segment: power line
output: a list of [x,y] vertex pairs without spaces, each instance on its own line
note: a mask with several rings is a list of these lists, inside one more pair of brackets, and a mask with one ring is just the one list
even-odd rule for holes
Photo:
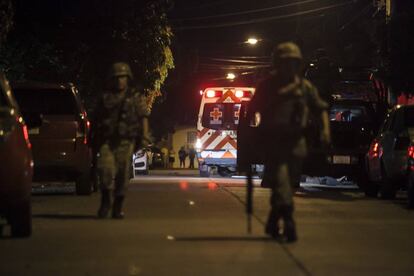
[[238,21],[226,23],[218,24],[203,25],[184,27],[175,27],[175,29],[180,30],[193,30],[200,29],[219,28],[236,26],[252,24],[259,23],[281,19],[291,18],[292,17],[304,15],[335,8],[347,5],[355,2],[355,0],[351,0],[353,1],[348,1],[344,3],[332,5],[327,6],[315,9],[288,14],[276,16],[262,18],[258,19],[254,19],[242,21]]
[[181,21],[190,21],[201,20],[219,18],[235,16],[239,15],[243,15],[262,12],[274,10],[283,8],[288,7],[315,2],[319,1],[321,0],[304,0],[306,1],[301,1],[287,4],[269,7],[265,8],[250,10],[243,11],[231,13],[215,15],[198,17],[187,18],[177,19],[172,20],[172,22]]
[[216,61],[226,62],[233,63],[241,63],[250,64],[254,64],[261,65],[259,64],[265,65],[271,63],[269,62],[252,61],[250,60],[234,59],[216,58],[208,58],[208,59]]

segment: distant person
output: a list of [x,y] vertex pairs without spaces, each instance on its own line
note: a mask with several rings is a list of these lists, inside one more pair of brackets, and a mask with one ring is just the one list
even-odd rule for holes
[[187,153],[184,147],[185,146],[182,146],[179,151],[178,153],[180,162],[180,168],[185,168],[185,162],[187,155]]
[[169,164],[169,168],[172,169],[174,165],[175,161],[175,152],[173,148],[172,147],[169,151],[169,156],[168,160]]
[[161,149],[163,164],[163,168],[168,168],[169,160],[168,161],[169,157],[169,152],[167,147],[163,146]]
[[189,167],[190,169],[194,169],[194,160],[196,156],[196,152],[194,148],[192,147],[190,147],[188,155],[189,155],[189,160],[190,162]]

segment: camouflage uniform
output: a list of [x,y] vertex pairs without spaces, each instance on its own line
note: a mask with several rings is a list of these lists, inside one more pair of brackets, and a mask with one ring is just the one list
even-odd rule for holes
[[317,89],[307,80],[298,76],[294,76],[294,81],[286,83],[280,80],[278,72],[260,83],[250,104],[249,112],[262,114],[259,129],[262,144],[265,150],[265,168],[262,185],[272,188],[272,193],[270,202],[271,208],[265,232],[275,237],[279,235],[278,222],[282,217],[286,227],[292,227],[291,236],[286,237],[292,241],[296,240],[296,232],[293,219],[293,198],[294,188],[299,185],[303,160],[307,154],[306,130],[310,116],[316,119],[321,118],[322,112],[327,108],[327,104],[319,97]]
[[99,156],[97,164],[101,188],[103,190],[112,190],[114,187],[114,196],[124,196],[130,176],[131,164],[132,155],[136,144],[141,142],[142,138],[142,118],[148,115],[145,98],[129,90],[124,95],[113,94],[112,92],[104,93],[101,103],[99,107],[98,116],[101,120],[97,130],[99,138],[101,141],[99,148]]
[[[132,166],[132,155],[136,146],[140,146],[145,135],[143,123],[144,118],[148,116],[148,110],[145,97],[133,90],[128,88],[124,92],[108,91],[104,93],[95,113],[95,146],[99,154],[97,162],[97,168],[101,191],[102,196],[101,201],[101,206],[98,212],[98,217],[105,218],[110,208],[111,200],[110,195],[110,191],[114,191],[114,202],[112,210],[112,218],[123,218],[122,205],[127,187],[130,178]],[[128,76],[129,80],[132,79],[132,74],[128,65],[124,63],[115,63],[113,66],[111,77],[115,78]]]

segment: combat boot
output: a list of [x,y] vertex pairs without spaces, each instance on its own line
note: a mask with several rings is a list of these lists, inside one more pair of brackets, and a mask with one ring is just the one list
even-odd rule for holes
[[286,238],[286,242],[291,243],[297,241],[297,237],[296,228],[295,222],[293,218],[293,206],[285,206],[283,209],[284,230],[284,235]]
[[98,218],[100,218],[102,219],[107,217],[110,209],[111,204],[110,191],[108,190],[102,190],[101,193],[101,203],[100,207],[98,211]]
[[114,202],[112,212],[112,218],[117,219],[123,219],[124,217],[124,212],[122,212],[123,202],[124,200],[124,196],[116,196]]
[[278,240],[282,237],[281,236],[279,232],[279,226],[278,224],[279,220],[281,217],[280,211],[274,210],[273,207],[271,211],[269,214],[267,222],[265,228],[265,234],[266,234],[270,236],[274,239]]

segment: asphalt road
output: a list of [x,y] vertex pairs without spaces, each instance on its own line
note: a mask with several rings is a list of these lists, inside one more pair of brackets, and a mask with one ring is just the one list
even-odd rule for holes
[[396,201],[386,201],[367,199],[357,190],[306,188],[297,193],[295,198],[299,240],[296,244],[286,245],[267,239],[263,234],[263,225],[268,209],[269,190],[257,187],[255,191],[255,212],[252,235],[246,234],[246,217],[244,213],[245,194],[242,180],[221,178],[203,179],[195,177],[173,176],[148,176],[131,181],[126,207],[126,219],[121,221],[94,219],[100,198],[97,194],[85,197],[73,196],[73,185],[69,184],[62,187],[56,184],[35,187],[33,198],[33,236],[27,239],[9,239],[9,227],[3,226],[0,242],[0,275],[334,275],[414,275],[414,213],[404,208],[404,193]]

